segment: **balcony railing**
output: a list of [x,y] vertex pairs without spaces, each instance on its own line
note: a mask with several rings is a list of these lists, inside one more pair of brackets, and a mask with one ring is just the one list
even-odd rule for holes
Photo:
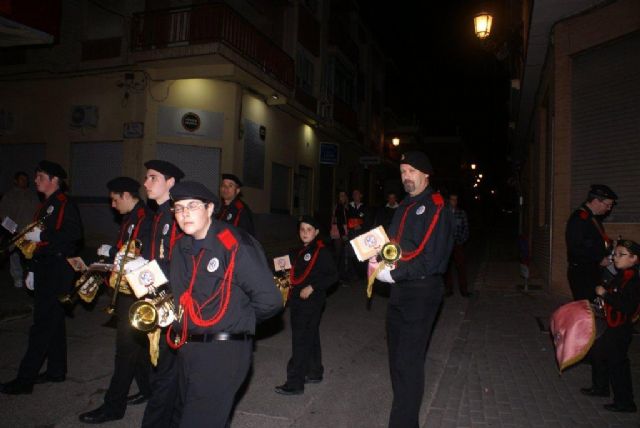
[[132,22],[132,51],[141,51],[180,46],[217,42],[225,44],[259,67],[266,73],[271,75],[290,88],[293,88],[295,79],[293,59],[254,26],[227,5],[220,3],[213,3],[184,8],[161,10],[134,14]]

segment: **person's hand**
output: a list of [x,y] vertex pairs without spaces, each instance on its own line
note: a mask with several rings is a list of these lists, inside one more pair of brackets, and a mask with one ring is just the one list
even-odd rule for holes
[[607,256],[603,258],[600,263],[600,266],[605,267],[611,264],[612,262],[610,257],[608,256]]
[[391,284],[395,282],[392,277],[390,272],[393,270],[393,267],[385,264],[385,266],[380,270],[376,276],[376,280],[377,279],[382,282],[389,283]]
[[29,271],[25,279],[25,284],[26,288],[32,291],[34,290],[34,273]]
[[312,286],[310,285],[309,285],[305,287],[300,291],[300,298],[304,300],[308,299],[313,292],[314,290]]
[[34,227],[34,229],[24,235],[25,239],[29,241],[36,242],[41,242],[41,238],[40,238],[42,230],[38,227]]
[[97,253],[98,256],[109,257],[111,248],[113,248],[111,246],[106,244],[103,244],[98,248]]
[[596,294],[601,297],[605,295],[606,293],[606,289],[602,286],[596,286],[595,291]]
[[124,270],[127,274],[136,270],[148,263],[148,261],[142,257],[140,256],[124,264]]

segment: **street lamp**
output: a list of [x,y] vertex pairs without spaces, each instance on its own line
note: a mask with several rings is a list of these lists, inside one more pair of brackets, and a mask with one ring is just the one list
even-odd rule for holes
[[475,170],[476,168],[476,164],[474,163],[472,164],[471,165],[471,170]]
[[392,141],[393,146],[399,146],[400,142],[400,139],[396,137],[397,138],[393,138]]
[[492,23],[493,18],[491,14],[483,11],[477,14],[474,18],[474,26],[475,34],[479,39],[483,40],[489,37],[491,31]]

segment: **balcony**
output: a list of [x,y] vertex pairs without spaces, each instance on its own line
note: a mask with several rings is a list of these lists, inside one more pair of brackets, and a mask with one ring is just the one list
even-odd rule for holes
[[132,21],[132,51],[137,52],[212,43],[222,43],[256,66],[263,72],[273,77],[290,89],[293,89],[295,80],[293,59],[243,17],[225,4],[215,3],[192,6],[194,7],[168,9],[134,14]]

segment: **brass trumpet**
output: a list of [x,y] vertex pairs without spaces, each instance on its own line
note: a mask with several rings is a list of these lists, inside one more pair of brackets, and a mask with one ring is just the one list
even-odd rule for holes
[[165,327],[171,324],[176,318],[175,306],[173,300],[172,294],[164,290],[160,290],[154,297],[136,301],[131,306],[129,310],[129,319],[131,326],[143,332],[149,332],[154,330],[158,327]]
[[[82,273],[82,274],[75,283],[75,287],[72,293],[65,294],[58,297],[58,299],[62,304],[74,305],[78,298],[82,299],[85,303],[91,303],[96,297],[100,284],[105,281],[104,274],[106,271],[93,270],[89,269]],[[100,258],[97,262],[102,264],[106,261],[105,258]]]
[[37,247],[37,243],[25,239],[25,235],[33,230],[37,227],[43,230],[45,229],[44,220],[53,212],[52,208],[51,211],[47,212],[43,217],[25,226],[18,234],[14,236],[2,250],[1,252],[5,252],[14,246],[20,249],[26,259],[32,259],[34,252]]
[[128,237],[126,242],[119,250],[116,258],[121,254],[119,262],[113,265],[117,265],[117,270],[112,273],[109,279],[109,285],[114,288],[112,299],[110,305],[105,310],[106,313],[112,315],[115,311],[117,299],[119,291],[128,292],[128,285],[124,283],[124,290],[120,290],[123,288],[122,280],[126,280],[124,276],[125,271],[124,267],[127,262],[132,260],[139,255],[142,244],[139,240],[132,239],[132,235],[134,228],[133,224],[128,227]]
[[274,277],[274,281],[276,286],[280,292],[282,296],[283,302],[283,306],[285,306],[287,301],[290,288],[291,287],[290,280],[289,270],[284,270],[282,271],[278,271]]
[[379,263],[375,271],[371,272],[367,281],[367,297],[371,299],[373,290],[373,284],[378,273],[386,266],[393,267],[398,260],[400,260],[402,253],[401,249],[399,245],[391,242],[387,242],[382,247],[377,258],[381,263]]

